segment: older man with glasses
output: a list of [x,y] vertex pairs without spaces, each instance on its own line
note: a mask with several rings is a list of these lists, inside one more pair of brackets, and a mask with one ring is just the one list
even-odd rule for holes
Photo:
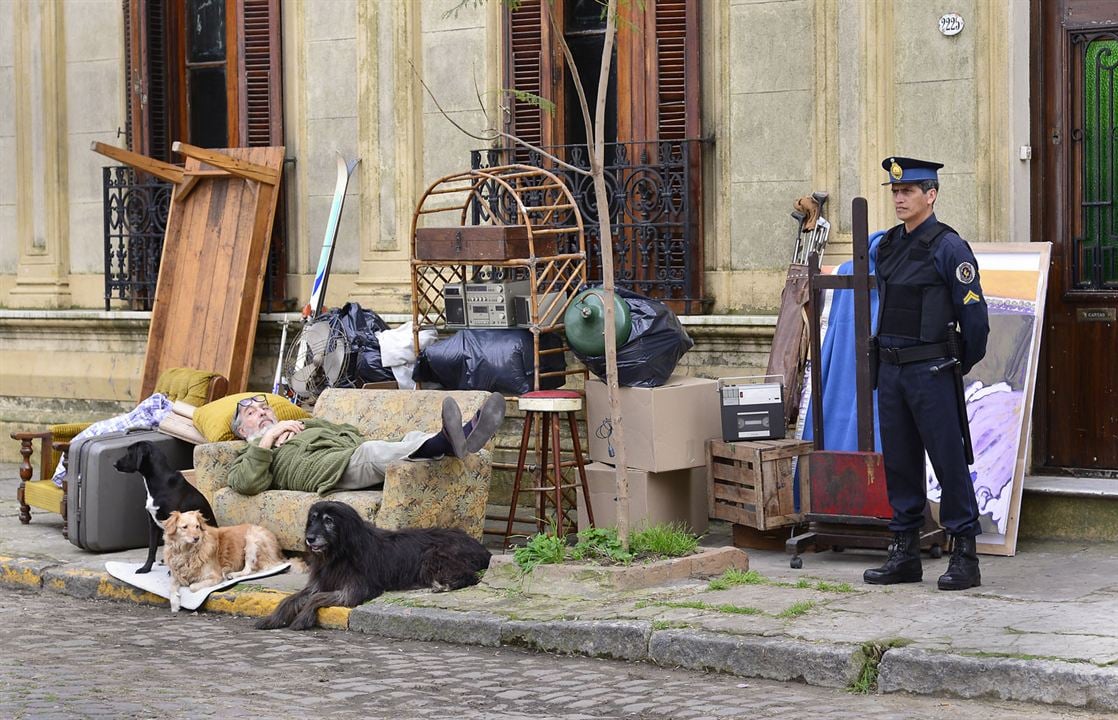
[[492,393],[469,422],[463,423],[460,407],[447,395],[442,404],[442,429],[437,432],[411,431],[399,440],[367,439],[355,427],[314,418],[279,421],[263,394],[239,401],[231,426],[236,437],[250,441],[241,451],[230,472],[229,486],[241,494],[252,495],[271,489],[309,491],[323,494],[345,490],[365,489],[382,484],[388,464],[403,459],[427,459],[450,455],[460,458],[478,451],[493,437],[504,418],[505,400],[499,393]]

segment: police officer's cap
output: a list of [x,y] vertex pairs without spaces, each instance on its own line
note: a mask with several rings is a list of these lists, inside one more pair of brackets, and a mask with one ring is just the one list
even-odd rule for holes
[[891,156],[884,159],[881,164],[882,168],[888,172],[888,180],[883,185],[906,183],[917,183],[927,180],[938,180],[937,170],[945,165],[940,163],[910,158]]

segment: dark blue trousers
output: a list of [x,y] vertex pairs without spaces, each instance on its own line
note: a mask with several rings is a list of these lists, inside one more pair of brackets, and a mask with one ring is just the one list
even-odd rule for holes
[[970,537],[980,534],[977,503],[962,441],[953,375],[949,372],[931,373],[930,368],[943,360],[932,360],[899,365],[881,362],[878,379],[878,409],[888,495],[894,514],[889,528],[894,531],[908,531],[923,527],[926,496],[925,469],[925,451],[930,460],[941,486],[940,522],[951,534]]

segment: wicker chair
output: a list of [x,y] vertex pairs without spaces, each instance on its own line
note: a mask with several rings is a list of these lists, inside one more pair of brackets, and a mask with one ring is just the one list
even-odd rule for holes
[[[32,507],[63,516],[63,536],[68,538],[68,524],[66,500],[67,486],[66,479],[59,488],[51,478],[62,454],[66,452],[72,439],[92,424],[92,422],[50,425],[44,432],[11,432],[11,437],[20,442],[21,462],[19,468],[20,483],[17,490],[20,523],[30,523]],[[184,368],[172,368],[162,373],[157,380],[154,392],[164,394],[171,400],[199,406],[227,394],[228,382],[223,375]],[[37,439],[40,443],[40,475],[38,480],[33,480],[33,469],[30,460],[34,453],[34,443]]]

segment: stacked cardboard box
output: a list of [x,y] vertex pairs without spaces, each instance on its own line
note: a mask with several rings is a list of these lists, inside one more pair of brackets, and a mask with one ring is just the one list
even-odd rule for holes
[[[656,388],[621,388],[621,415],[623,419],[629,482],[629,519],[631,528],[670,522],[684,523],[697,533],[705,532],[708,524],[708,508],[706,466],[706,441],[721,437],[720,407],[717,381],[678,375]],[[591,377],[586,386],[590,465],[586,467],[595,524],[603,527],[616,525],[616,469],[607,389],[603,382]],[[580,529],[587,527],[589,523],[581,490],[578,495]]]

